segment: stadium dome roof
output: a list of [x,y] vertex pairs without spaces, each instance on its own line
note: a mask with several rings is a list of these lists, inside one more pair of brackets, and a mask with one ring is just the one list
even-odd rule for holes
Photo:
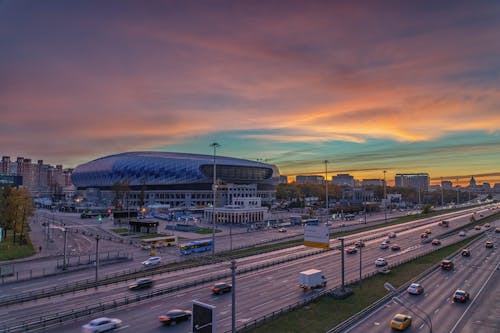
[[[72,174],[73,184],[78,187],[107,187],[119,183],[128,182],[130,186],[147,185],[168,185],[206,183],[213,183],[213,169],[214,159],[213,155],[206,155],[182,153],[145,151],[146,152],[129,152],[106,156],[83,164],[76,167]],[[215,156],[216,168],[216,177],[225,183],[246,184],[257,183],[276,184],[279,177],[279,172],[276,166],[260,162],[221,156]]]

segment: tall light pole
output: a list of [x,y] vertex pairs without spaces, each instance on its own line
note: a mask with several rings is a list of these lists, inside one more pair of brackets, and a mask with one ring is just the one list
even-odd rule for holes
[[328,173],[327,168],[328,160],[324,160],[325,166],[325,197],[326,205],[325,203],[326,208],[327,216],[326,222],[328,222],[329,211],[328,194]]
[[96,236],[96,266],[95,277],[96,289],[98,285],[98,276],[99,258],[99,243],[100,237],[98,233]]
[[459,183],[459,178],[457,177],[456,179],[457,183],[456,187],[457,191],[457,203],[456,203],[458,206],[459,202],[459,185],[458,181]]
[[212,221],[213,225],[212,234],[212,256],[215,256],[215,241],[216,221],[215,216],[216,194],[217,189],[216,180],[216,149],[221,145],[216,142],[214,142],[209,146],[213,148],[213,194],[212,215]]
[[441,199],[442,207],[444,207],[444,194],[443,183],[443,179],[441,176]]
[[236,264],[236,260],[233,259],[231,262],[232,280],[232,328],[231,333],[236,333],[236,282],[236,269],[237,265]]
[[67,229],[64,224],[63,230],[64,232],[64,247],[63,251],[64,255],[63,256],[63,270],[66,270],[67,251]]
[[385,223],[387,222],[387,213],[386,200],[387,196],[386,189],[386,170],[383,170],[384,176],[384,207]]

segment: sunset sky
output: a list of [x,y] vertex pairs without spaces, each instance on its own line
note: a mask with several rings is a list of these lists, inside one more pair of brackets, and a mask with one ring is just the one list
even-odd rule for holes
[[500,182],[500,1],[181,1],[0,0],[0,155],[20,156],[71,167],[102,156],[129,151],[148,150],[212,154],[211,142],[219,142],[218,155],[263,161],[277,165],[283,175],[312,174],[325,175],[324,160],[328,160],[328,174],[349,173],[358,178],[382,178],[386,169],[388,182],[393,182],[395,173],[428,172],[435,183],[440,177],[465,184],[473,174],[479,182]]

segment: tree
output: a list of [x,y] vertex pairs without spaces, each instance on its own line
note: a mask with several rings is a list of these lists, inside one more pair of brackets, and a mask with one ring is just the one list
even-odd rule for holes
[[[34,210],[30,193],[27,189],[4,188],[1,192],[0,199],[0,219],[2,227],[6,230],[12,230],[13,234],[13,242],[15,243],[17,234],[20,234],[19,241],[20,245],[24,241],[26,232],[30,231],[29,223],[29,219],[33,214]],[[3,237],[6,238],[6,231]]]

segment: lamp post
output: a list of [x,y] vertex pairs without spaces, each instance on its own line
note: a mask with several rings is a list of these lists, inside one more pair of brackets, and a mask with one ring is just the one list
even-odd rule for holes
[[395,295],[392,299],[393,302],[402,306],[409,311],[422,320],[425,324],[429,326],[430,332],[431,333],[432,333],[433,329],[432,328],[432,322],[430,316],[424,311],[420,308],[414,303],[411,304],[411,306],[416,308],[423,313],[427,319],[427,320],[419,315],[411,309],[411,307],[406,306],[404,302],[399,298]]
[[[362,277],[362,246],[359,247],[360,252],[359,261],[359,283],[361,289]],[[362,240],[359,241],[362,242]]]
[[325,204],[326,208],[327,216],[326,222],[328,222],[329,211],[328,194],[328,173],[327,168],[328,160],[324,160],[325,166]]
[[441,176],[441,202],[443,208],[444,206],[444,194],[443,183],[443,179]]
[[63,230],[64,232],[64,241],[63,258],[63,270],[66,270],[67,251],[67,229],[64,224]]
[[457,177],[456,179],[457,183],[456,187],[457,191],[457,203],[456,203],[458,207],[459,201],[459,185],[458,181],[459,183],[459,178]]
[[232,329],[231,333],[236,333],[236,288],[235,290],[236,284],[236,260],[233,259],[231,262],[232,280]]
[[384,176],[384,211],[385,219],[385,223],[387,223],[387,214],[386,199],[387,195],[386,190],[386,170],[383,170]]
[[98,276],[99,258],[99,243],[100,237],[98,233],[96,236],[96,263],[95,278],[96,288],[98,284]]
[[213,224],[212,235],[212,256],[215,256],[215,239],[216,223],[215,216],[216,194],[217,189],[216,180],[216,149],[221,145],[216,142],[214,142],[209,146],[213,148],[213,194],[212,215],[212,220]]

